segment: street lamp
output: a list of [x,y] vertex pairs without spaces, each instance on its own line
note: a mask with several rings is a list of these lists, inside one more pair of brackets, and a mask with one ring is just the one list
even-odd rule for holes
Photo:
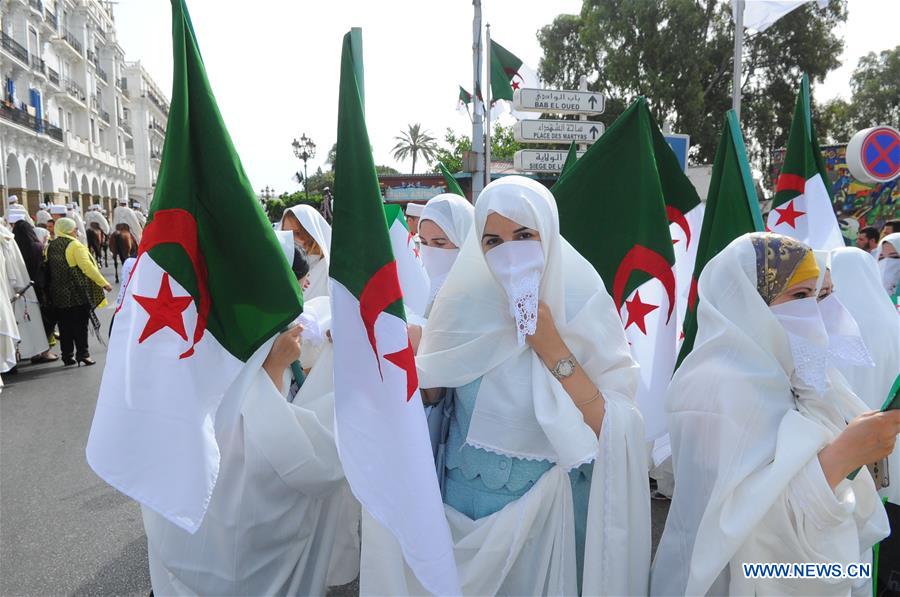
[[299,141],[295,138],[292,143],[294,154],[297,158],[303,161],[304,169],[304,187],[307,201],[309,200],[307,166],[307,161],[315,157],[316,150],[316,146],[312,139],[307,137],[304,132]]
[[260,197],[263,203],[264,204],[273,198],[274,194],[274,190],[267,185],[265,188],[260,191]]

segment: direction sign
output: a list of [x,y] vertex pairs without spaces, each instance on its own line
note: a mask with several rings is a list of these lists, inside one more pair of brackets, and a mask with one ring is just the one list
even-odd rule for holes
[[[515,152],[513,163],[516,170],[524,172],[545,172],[556,173],[561,171],[565,162],[568,152],[564,150],[519,150]],[[577,157],[581,158],[585,152],[577,152]]]
[[863,182],[872,183],[887,182],[900,177],[900,132],[890,126],[878,126],[860,131],[853,136],[848,144],[846,153],[847,165],[852,175]]
[[580,143],[589,144],[597,140],[603,133],[605,128],[603,123],[590,121],[558,120],[524,120],[514,124],[513,131],[516,141],[527,143],[569,143],[573,141]]
[[521,88],[514,91],[513,98],[514,110],[567,114],[600,114],[604,112],[605,106],[605,99],[602,94],[586,91]]

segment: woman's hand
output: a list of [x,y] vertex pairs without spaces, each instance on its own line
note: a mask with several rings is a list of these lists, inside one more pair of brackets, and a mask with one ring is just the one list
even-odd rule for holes
[[865,413],[853,419],[837,437],[819,452],[819,459],[827,481],[833,489],[853,471],[860,467],[883,459],[893,451],[900,428],[900,409],[884,412],[875,411]]
[[414,324],[408,324],[408,335],[412,348],[414,354],[417,354],[421,340],[423,330],[421,326]]
[[553,367],[558,360],[568,356],[569,352],[556,326],[549,306],[541,300],[538,305],[537,323],[535,335],[526,335],[526,341],[544,362]]
[[108,284],[102,288],[107,292],[111,292],[112,290],[112,286],[109,284]]
[[282,391],[283,373],[293,362],[298,360],[301,354],[300,345],[300,335],[303,329],[303,325],[297,325],[278,335],[272,346],[268,355],[263,363],[263,367],[280,393]]

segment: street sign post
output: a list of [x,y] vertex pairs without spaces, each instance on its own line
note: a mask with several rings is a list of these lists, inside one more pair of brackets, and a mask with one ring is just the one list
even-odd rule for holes
[[[564,150],[519,150],[515,152],[513,162],[515,170],[526,172],[535,172],[560,173],[565,162],[568,152]],[[577,152],[577,157],[579,158],[586,152]]]
[[590,144],[594,142],[603,134],[605,127],[602,122],[565,120],[525,120],[517,122],[514,126],[513,131],[516,141],[527,143],[569,143],[573,141],[582,144]]
[[683,171],[687,173],[688,153],[690,146],[690,136],[686,134],[667,133],[669,134],[664,134],[664,138],[676,156]]
[[513,105],[516,110],[564,114],[579,114],[598,115],[603,113],[605,108],[605,98],[602,94],[588,91],[521,88],[514,91],[513,98]]

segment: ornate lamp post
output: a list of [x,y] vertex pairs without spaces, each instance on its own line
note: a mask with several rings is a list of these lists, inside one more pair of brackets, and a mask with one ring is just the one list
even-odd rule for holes
[[294,139],[292,145],[295,156],[303,162],[304,168],[304,188],[307,201],[309,200],[307,166],[307,161],[315,157],[316,151],[316,146],[312,139],[307,137],[304,132],[299,140]]

